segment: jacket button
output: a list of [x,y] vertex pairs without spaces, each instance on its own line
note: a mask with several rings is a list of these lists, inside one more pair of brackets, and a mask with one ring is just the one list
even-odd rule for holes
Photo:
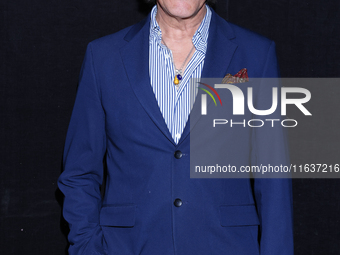
[[181,199],[178,198],[174,200],[174,205],[177,207],[181,207],[183,203]]
[[176,159],[180,159],[183,155],[181,151],[177,150],[174,154],[174,155]]

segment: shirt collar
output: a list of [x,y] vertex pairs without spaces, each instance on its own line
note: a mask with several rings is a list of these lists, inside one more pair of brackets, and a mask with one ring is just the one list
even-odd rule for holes
[[[212,13],[209,6],[205,4],[207,10],[205,16],[196,32],[195,33],[192,39],[193,43],[195,46],[196,50],[200,50],[204,53],[206,52],[206,48],[208,37],[211,18]],[[150,43],[154,37],[161,46],[161,43],[162,33],[157,21],[156,22],[157,6],[156,4],[151,11],[150,33]]]

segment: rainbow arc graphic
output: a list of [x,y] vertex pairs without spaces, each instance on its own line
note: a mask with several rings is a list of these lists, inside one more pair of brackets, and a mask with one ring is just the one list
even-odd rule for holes
[[[222,107],[222,102],[220,97],[216,90],[211,86],[205,83],[199,82],[198,83],[202,85],[203,85],[209,89],[215,94],[219,101]],[[200,89],[204,91],[211,97],[215,104],[215,106],[217,106],[217,102],[213,94],[208,90],[204,88],[200,87],[197,87]]]

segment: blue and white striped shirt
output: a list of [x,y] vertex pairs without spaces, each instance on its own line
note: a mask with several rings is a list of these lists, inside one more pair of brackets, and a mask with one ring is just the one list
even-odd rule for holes
[[[172,52],[161,42],[162,36],[161,30],[156,20],[157,6],[153,7],[151,14],[149,45],[149,69],[150,81],[161,112],[172,137],[177,145],[188,119],[195,98],[197,93],[197,86],[191,82],[191,78],[200,79],[203,67],[207,46],[207,42],[211,17],[211,9],[206,5],[207,12],[204,18],[192,39],[193,44],[196,49],[191,59],[187,65],[178,88],[174,85],[175,68],[172,59]],[[189,86],[193,86],[192,90]]]

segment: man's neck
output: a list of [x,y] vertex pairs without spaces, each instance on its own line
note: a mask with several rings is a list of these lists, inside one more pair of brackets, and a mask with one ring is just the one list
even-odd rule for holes
[[183,18],[169,15],[158,3],[157,10],[156,19],[161,29],[163,38],[165,40],[168,42],[173,41],[181,42],[181,41],[190,39],[191,40],[196,31],[200,25],[205,16],[206,12],[206,8],[204,4],[196,13],[195,12],[192,16]]

